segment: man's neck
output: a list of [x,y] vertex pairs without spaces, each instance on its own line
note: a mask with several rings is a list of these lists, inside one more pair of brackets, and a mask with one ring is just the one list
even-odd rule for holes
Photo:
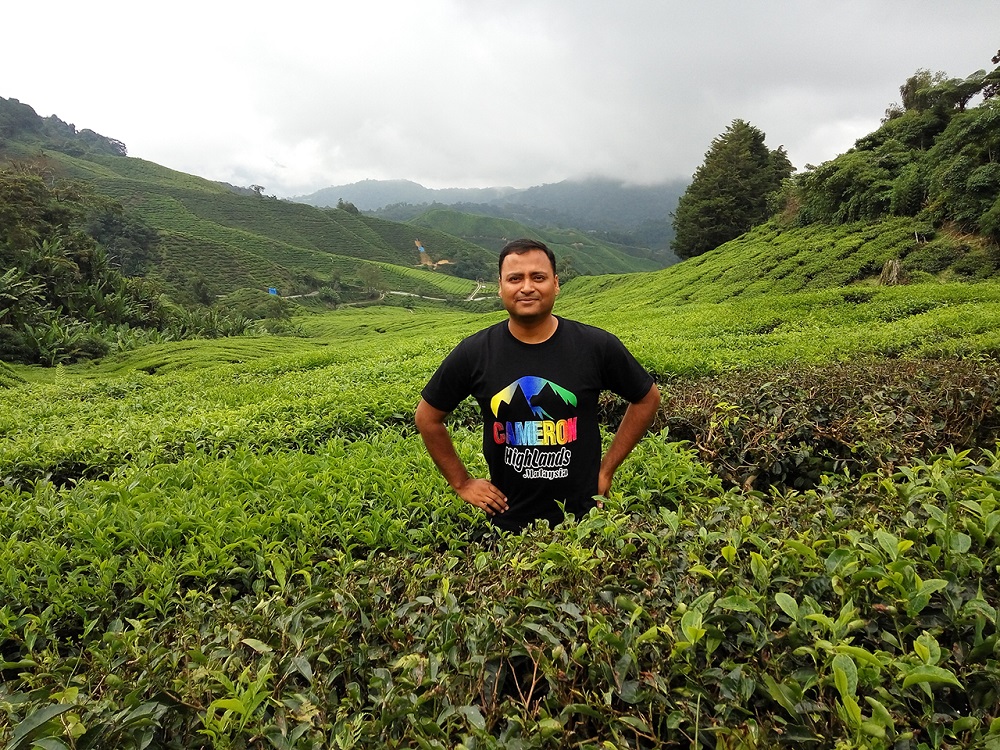
[[550,314],[538,321],[525,322],[512,317],[508,319],[508,329],[515,338],[524,343],[533,344],[541,343],[552,337],[558,327],[559,321],[555,315]]

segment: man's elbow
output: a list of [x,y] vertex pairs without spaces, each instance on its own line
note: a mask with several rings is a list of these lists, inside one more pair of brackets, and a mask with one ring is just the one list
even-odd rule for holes
[[424,434],[428,431],[443,424],[446,413],[438,410],[433,407],[425,401],[421,399],[414,413],[414,419],[415,425],[419,433]]
[[642,403],[655,412],[659,407],[661,403],[661,395],[659,390],[655,383],[651,385],[649,390],[642,400]]
[[652,423],[659,410],[661,403],[661,395],[659,390],[655,383],[654,383],[649,390],[640,403],[646,417],[647,423],[647,429]]

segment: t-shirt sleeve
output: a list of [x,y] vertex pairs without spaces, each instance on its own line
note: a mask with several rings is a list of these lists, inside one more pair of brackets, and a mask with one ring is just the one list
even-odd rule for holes
[[648,392],[654,382],[653,378],[628,350],[622,342],[612,334],[608,334],[603,361],[603,375],[606,388],[632,403],[640,401]]
[[467,355],[467,347],[460,343],[444,360],[422,390],[421,395],[426,402],[435,408],[450,413],[471,393],[471,368]]

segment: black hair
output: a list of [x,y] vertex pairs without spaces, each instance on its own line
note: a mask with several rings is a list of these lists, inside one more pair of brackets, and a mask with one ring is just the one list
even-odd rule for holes
[[502,249],[499,256],[498,271],[502,276],[502,266],[505,258],[511,253],[520,254],[533,250],[540,250],[544,252],[552,265],[553,273],[557,275],[556,264],[556,260],[553,252],[546,244],[538,240],[526,238],[520,238],[508,242]]

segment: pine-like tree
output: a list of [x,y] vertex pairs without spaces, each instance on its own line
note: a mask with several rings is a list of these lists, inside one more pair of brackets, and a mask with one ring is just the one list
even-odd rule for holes
[[696,170],[691,183],[680,199],[673,217],[674,236],[671,249],[681,258],[694,257],[742,234],[769,217],[768,196],[780,188],[782,181],[791,175],[793,168],[783,147],[770,151],[765,144],[765,133],[744,121],[737,119],[719,136],[714,139],[702,165]]

